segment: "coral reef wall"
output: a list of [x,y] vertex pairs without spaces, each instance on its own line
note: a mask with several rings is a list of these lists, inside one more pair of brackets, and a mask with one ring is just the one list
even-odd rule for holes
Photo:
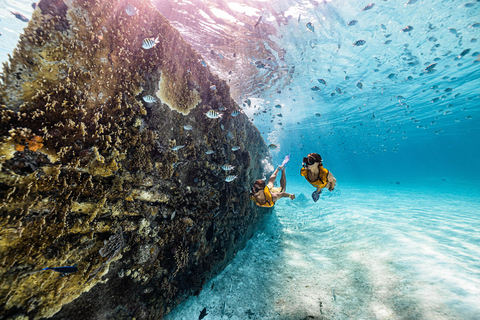
[[[210,71],[202,59],[158,11],[146,1],[92,0],[42,0],[3,71],[0,87],[0,319],[36,319],[52,317],[56,319],[111,319],[116,318],[159,319],[189,295],[199,293],[207,280],[228,264],[262,222],[270,210],[255,207],[248,197],[248,186],[263,175],[261,162],[269,152],[259,133],[244,114],[231,115],[238,107],[230,96],[229,87]],[[206,113],[212,109],[224,115],[219,118],[207,118]],[[153,48],[141,48],[145,38],[152,38]],[[236,167],[231,171],[221,170],[225,163]],[[232,182],[225,181],[226,175],[237,175]],[[69,266],[62,270],[43,269]]]

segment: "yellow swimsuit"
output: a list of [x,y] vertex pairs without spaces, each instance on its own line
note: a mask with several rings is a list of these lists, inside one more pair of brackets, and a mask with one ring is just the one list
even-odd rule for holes
[[265,195],[266,203],[262,205],[258,203],[258,202],[255,197],[251,197],[251,199],[255,201],[258,206],[263,207],[273,207],[275,203],[273,202],[273,198],[269,188],[267,187],[269,186],[265,186],[264,190],[263,190]]
[[310,182],[307,178],[308,170],[304,168],[301,168],[301,175],[304,176],[311,185],[317,188],[323,188],[327,185],[328,181],[328,178],[327,178],[329,171],[326,169],[322,167],[319,167],[319,175],[318,180],[314,182]]

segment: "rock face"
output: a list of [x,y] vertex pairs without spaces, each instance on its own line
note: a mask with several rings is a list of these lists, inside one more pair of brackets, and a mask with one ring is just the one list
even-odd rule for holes
[[[11,59],[4,67],[0,91],[0,318],[111,319],[159,319],[189,295],[199,293],[207,280],[227,265],[269,213],[268,209],[256,208],[249,199],[248,188],[254,180],[262,177],[262,161],[269,153],[258,131],[243,113],[235,117],[230,114],[238,109],[225,82],[210,73],[200,57],[147,1],[93,0],[41,0]],[[42,268],[75,266],[78,271],[64,274]],[[157,42],[153,48],[144,49],[141,44],[148,37]],[[210,119],[205,115],[211,109],[223,114],[222,118]],[[236,167],[231,171],[222,171],[221,166],[228,163]],[[127,14],[129,4],[139,11],[134,15]],[[227,174],[239,176],[231,182],[224,181]],[[156,101],[148,103],[143,99],[148,95]]]

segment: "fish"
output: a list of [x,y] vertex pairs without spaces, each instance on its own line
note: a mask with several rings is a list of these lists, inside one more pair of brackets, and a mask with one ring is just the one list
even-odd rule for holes
[[156,38],[145,38],[142,43],[142,48],[147,49],[147,50],[152,48],[158,43],[159,43],[158,37]]
[[356,20],[352,20],[346,24],[348,25],[346,26],[353,26],[357,24],[359,22]]
[[77,264],[76,264],[73,266],[55,267],[49,267],[41,269],[42,271],[45,270],[50,270],[61,273],[66,274],[73,273],[78,271]]
[[205,154],[209,155],[215,153],[215,151],[213,150],[208,150],[204,152],[206,153]]
[[367,42],[364,40],[358,40],[352,44],[354,45],[352,46],[362,46]]
[[372,9],[374,7],[375,3],[370,3],[369,5],[365,6],[362,10],[362,11],[366,11]]
[[205,61],[201,60],[200,59],[200,63],[201,63],[203,67],[207,67],[207,65]]
[[310,89],[313,91],[319,91],[322,89],[320,87],[316,86],[315,86]]
[[413,27],[412,26],[408,26],[404,28],[400,31],[403,32],[409,32],[413,30]]
[[221,124],[221,129],[224,130],[225,130],[224,126],[225,125]]
[[327,84],[325,80],[321,78],[317,79],[319,83],[320,83],[326,86]]
[[433,63],[429,65],[424,69],[425,72],[429,72],[432,71],[437,64],[438,63]]
[[470,49],[466,49],[462,51],[462,53],[457,57],[460,58],[466,55],[467,54],[472,50]]
[[299,14],[297,22],[297,26],[298,25],[301,19],[301,14]]
[[224,59],[224,56],[222,54],[218,54],[218,56],[222,59]]
[[211,110],[207,112],[206,115],[209,118],[214,119],[222,117],[223,114],[220,114],[214,110]]
[[248,106],[251,106],[251,100],[249,99],[247,99],[246,102]]
[[241,112],[237,110],[236,110],[232,112],[231,115],[232,116],[234,117],[240,114]]
[[186,125],[182,128],[184,128],[184,130],[192,130],[193,128],[194,127],[190,125]]
[[14,12],[10,11],[11,15],[12,14],[18,19],[24,22],[28,22],[30,20],[27,17],[20,13],[16,12]]
[[143,100],[148,103],[152,103],[156,102],[156,100],[153,96],[149,95],[147,95],[143,97]]
[[201,312],[199,316],[199,320],[201,320],[207,315],[209,314],[206,312],[206,306]]
[[363,88],[363,84],[361,82],[357,82],[356,85],[358,88],[362,90]]
[[314,27],[312,23],[310,22],[306,23],[306,25],[307,29],[313,32],[314,34],[315,30],[314,32]]
[[213,85],[209,87],[211,90],[216,90],[216,86],[214,85]]
[[180,146],[176,146],[172,148],[172,151],[177,151],[186,146],[184,145],[178,145]]
[[342,94],[342,90],[338,87],[336,87],[335,90],[340,94]]
[[283,107],[279,104],[275,105],[275,108],[279,108]]
[[128,16],[136,16],[134,15],[138,14],[138,10],[137,8],[130,4],[128,4],[125,9],[125,13],[126,12]]
[[225,180],[226,182],[230,182],[234,180],[239,176],[236,175],[230,175],[226,177]]
[[419,0],[409,0],[405,5],[405,6],[414,4]]
[[315,116],[320,117],[321,117],[321,114],[319,113],[315,113]]
[[255,25],[254,24],[254,28],[256,28],[260,22],[263,16],[264,15],[260,15],[260,16]]
[[236,151],[240,149],[240,147],[239,146],[235,146],[231,148],[232,151]]
[[278,148],[278,146],[274,144],[270,144],[268,147],[268,149],[273,150]]
[[225,171],[233,170],[234,168],[235,167],[229,164],[224,164],[221,168]]
[[386,45],[390,44],[392,41],[393,40],[388,40],[386,41],[382,44]]

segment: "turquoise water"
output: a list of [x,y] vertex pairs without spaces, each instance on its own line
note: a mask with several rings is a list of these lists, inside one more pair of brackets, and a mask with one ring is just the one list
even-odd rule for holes
[[479,192],[479,185],[466,185],[462,188],[452,189],[448,185],[423,187],[408,185],[387,184],[378,186],[348,185],[339,186],[337,191],[315,203],[310,199],[310,188],[300,185],[291,185],[300,192],[294,201],[283,199],[277,202],[275,214],[270,218],[264,230],[259,231],[247,246],[225,270],[205,286],[199,297],[192,297],[175,309],[166,319],[195,319],[205,306],[211,319],[304,319],[309,316],[327,319],[478,319],[480,290],[480,223],[478,217],[479,198],[472,200],[471,192]]
[[[232,96],[258,128],[267,143],[277,145],[267,162],[279,164],[288,152],[292,155],[287,170],[287,191],[297,195],[296,200],[282,199],[276,203],[274,214],[228,267],[205,286],[199,297],[192,297],[172,311],[167,319],[197,319],[203,307],[208,311],[205,319],[303,319],[309,316],[328,319],[478,319],[480,314],[480,55],[480,1],[377,1],[371,10],[362,10],[370,1],[250,1],[218,1],[152,1],[204,58],[210,69],[230,84]],[[5,61],[7,54],[13,50],[26,23],[15,18],[9,11],[18,11],[30,18],[33,10],[29,1],[10,0],[0,2],[0,60]],[[311,200],[312,189],[299,174],[302,156],[318,151],[339,183],[333,194],[325,190],[317,204]],[[265,166],[265,178],[271,174],[273,166]],[[315,34],[306,28],[308,21],[315,27]],[[366,40],[363,46],[352,45],[359,40]],[[408,26],[414,27],[410,32],[401,31]],[[268,67],[260,69],[258,61]]]

